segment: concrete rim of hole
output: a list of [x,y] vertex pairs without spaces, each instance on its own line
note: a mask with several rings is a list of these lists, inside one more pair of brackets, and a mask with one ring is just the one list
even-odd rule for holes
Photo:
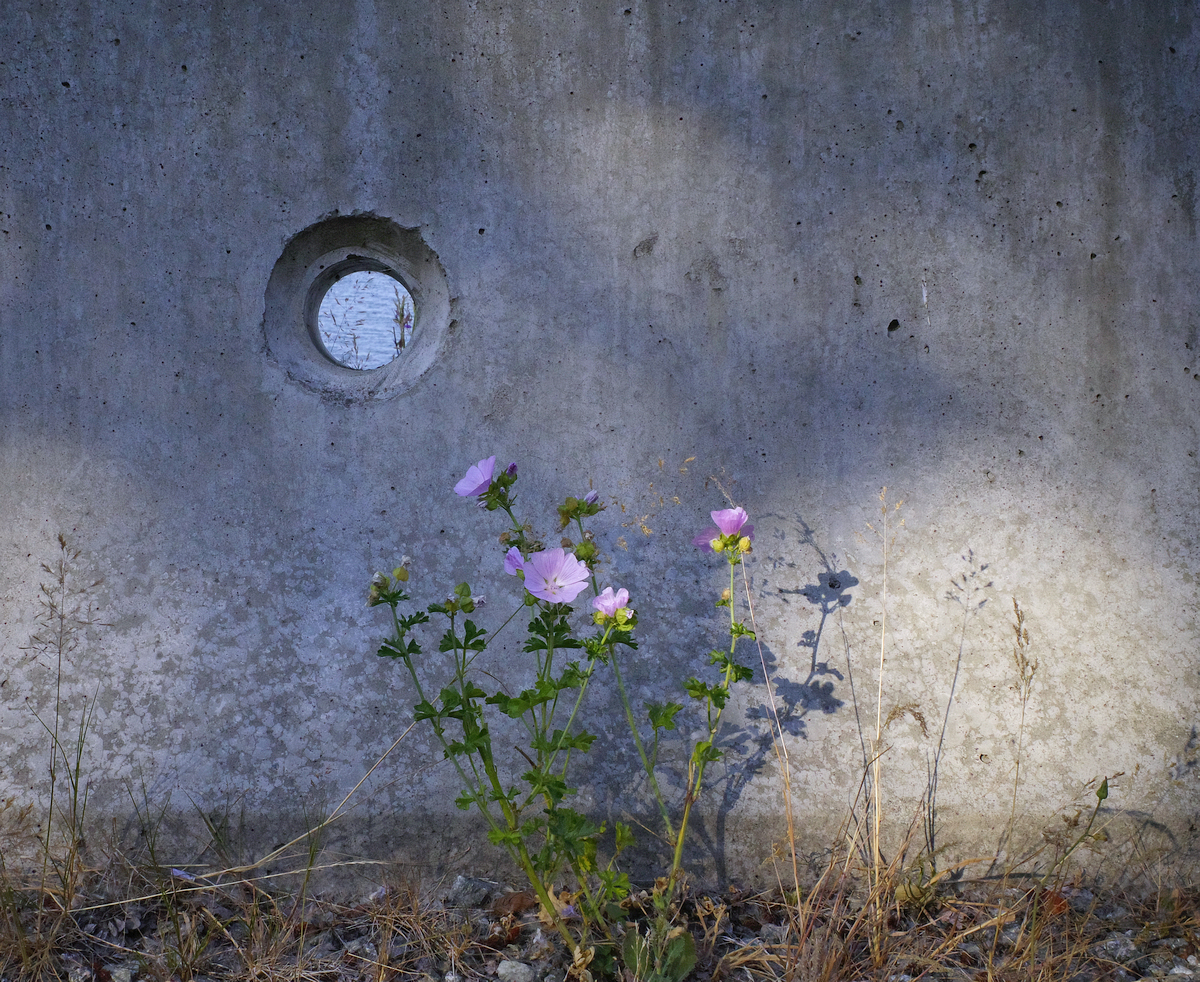
[[[284,371],[288,380],[333,401],[349,403],[392,396],[411,386],[432,366],[450,327],[450,295],[445,270],[417,229],[403,228],[387,218],[369,214],[332,217],[316,222],[289,240],[273,269],[266,289],[263,326],[268,356]],[[331,359],[321,341],[317,320],[322,299],[334,282],[356,271],[384,272],[400,280],[412,296],[415,312],[412,340],[404,355],[374,369],[353,369]]]

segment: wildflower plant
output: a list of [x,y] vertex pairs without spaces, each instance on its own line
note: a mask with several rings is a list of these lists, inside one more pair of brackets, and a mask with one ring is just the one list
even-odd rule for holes
[[[464,581],[445,599],[407,614],[408,558],[389,574],[375,574],[367,603],[389,607],[393,632],[377,653],[404,663],[416,694],[415,721],[428,723],[463,785],[455,805],[477,810],[486,821],[488,840],[506,850],[527,877],[547,916],[573,956],[571,975],[582,979],[613,970],[619,937],[624,933],[621,958],[639,977],[678,982],[696,962],[690,935],[673,924],[688,820],[701,791],[707,765],[721,757],[717,736],[732,685],[752,674],[733,657],[737,640],[754,634],[734,617],[733,572],[752,547],[753,529],[741,507],[712,512],[715,526],[694,539],[694,545],[726,558],[731,582],[716,604],[730,611],[730,645],[710,652],[709,662],[719,669],[716,683],[690,678],[683,688],[705,711],[706,733],[691,750],[683,802],[667,801],[657,778],[659,744],[684,706],[674,702],[646,706],[651,738],[644,740],[623,680],[620,661],[636,650],[637,615],[626,588],[598,586],[599,553],[587,522],[604,509],[595,490],[557,507],[560,533],[571,527],[576,538],[547,549],[514,514],[517,464],[498,471],[494,455],[471,466],[453,491],[509,518],[509,527],[501,536],[504,572],[521,580],[524,588],[514,610],[490,633],[471,618],[484,603]],[[621,904],[630,893],[629,877],[615,866],[619,855],[635,841],[628,825],[615,824],[612,855],[602,863],[598,848],[606,827],[566,804],[578,792],[571,782],[571,766],[597,739],[578,724],[589,685],[601,667],[611,671],[630,732],[661,815],[664,837],[672,852],[671,868],[654,890],[656,916],[646,935],[616,926],[628,916]],[[485,690],[480,680],[495,678],[475,666],[496,637],[523,612],[528,616],[523,650],[535,672],[531,686],[517,693]],[[443,626],[437,650],[452,657],[452,668],[435,693],[422,661],[422,637],[434,617]],[[525,735],[520,766],[497,760],[491,723],[500,715],[516,722]],[[581,627],[573,603],[589,588],[592,594],[590,623]]]

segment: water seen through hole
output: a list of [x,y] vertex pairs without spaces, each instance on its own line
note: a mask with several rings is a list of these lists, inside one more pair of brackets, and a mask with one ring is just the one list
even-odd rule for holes
[[390,363],[411,343],[415,310],[411,294],[399,280],[385,272],[357,271],[336,280],[323,297],[318,314],[318,327],[321,341],[330,357],[343,366],[358,370],[372,369]]

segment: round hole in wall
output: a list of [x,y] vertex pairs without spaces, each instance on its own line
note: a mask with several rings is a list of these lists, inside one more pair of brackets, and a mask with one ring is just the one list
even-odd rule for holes
[[389,219],[373,215],[328,217],[289,239],[272,272],[265,295],[264,328],[267,352],[290,380],[333,400],[346,402],[383,397],[402,391],[431,367],[450,327],[450,297],[445,271],[417,229],[404,228]]
[[349,273],[336,280],[325,293],[317,312],[318,339],[328,356],[339,365],[356,370],[367,370],[380,367],[400,356],[411,346],[415,311],[412,295],[400,279],[387,272],[365,269]]

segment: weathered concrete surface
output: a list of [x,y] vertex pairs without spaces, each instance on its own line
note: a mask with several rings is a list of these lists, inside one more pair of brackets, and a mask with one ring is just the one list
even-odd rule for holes
[[[96,588],[96,618],[63,668],[68,723],[97,694],[86,754],[95,816],[130,816],[130,791],[194,826],[195,809],[232,815],[248,855],[283,840],[348,791],[407,724],[411,697],[398,670],[373,655],[384,621],[362,605],[369,575],[410,553],[417,596],[429,601],[467,577],[501,618],[517,595],[500,570],[493,523],[449,491],[468,464],[492,453],[520,462],[527,514],[592,484],[614,503],[599,522],[602,546],[642,614],[640,661],[628,668],[640,695],[669,696],[721,635],[711,604],[721,572],[689,546],[724,487],[753,513],[758,539],[750,571],[762,634],[790,720],[796,818],[806,849],[826,846],[857,790],[874,717],[885,571],[875,525],[883,485],[905,521],[889,558],[883,710],[914,703],[928,723],[893,722],[884,767],[885,802],[897,833],[918,810],[945,721],[938,787],[939,842],[964,855],[994,849],[1010,811],[1020,707],[1012,658],[1012,598],[1020,600],[1038,663],[1027,710],[1017,818],[1032,838],[1088,797],[1083,782],[1114,772],[1110,846],[1080,857],[1112,868],[1170,856],[1174,875],[1195,873],[1197,669],[1197,409],[1200,402],[1200,259],[1196,231],[1198,29],[1193,4],[1080,1],[1056,3],[439,3],[359,0],[350,7],[272,4],[223,11],[145,1],[121,6],[8,0],[0,40],[0,387],[3,669],[0,790],[45,802],[47,736],[31,711],[53,714],[53,665],[32,652],[38,586],[64,532]],[[263,335],[267,283],[287,241],[325,216],[370,213],[419,230],[447,271],[453,320],[428,371],[388,398],[332,397],[290,380]],[[347,853],[402,856],[429,865],[473,862],[452,805],[456,784],[425,733],[413,730],[363,788],[336,841]],[[729,877],[753,874],[782,825],[778,773],[770,757],[754,775],[736,757],[713,792],[693,855]],[[588,798],[601,813],[630,807],[631,758],[623,742],[592,756]],[[730,712],[754,733],[765,691],[758,676]],[[598,689],[591,726],[619,741],[619,721]]]

